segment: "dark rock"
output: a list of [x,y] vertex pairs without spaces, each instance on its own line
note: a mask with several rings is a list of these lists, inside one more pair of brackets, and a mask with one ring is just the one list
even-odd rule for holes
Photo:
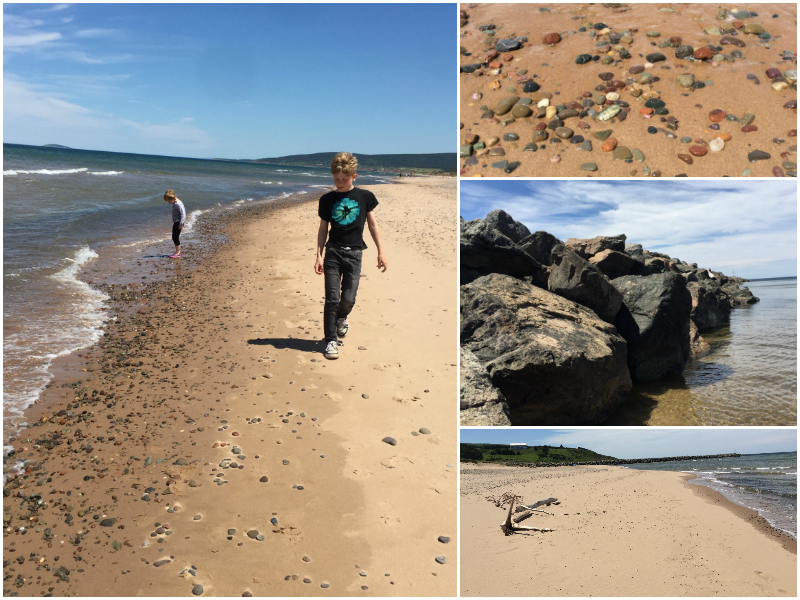
[[192,593],[193,595],[198,596],[203,594],[203,586],[200,584],[195,584],[192,589]]
[[439,542],[445,544],[449,543],[451,541],[450,537],[446,536],[439,536],[438,539]]
[[615,279],[612,283],[622,294],[623,304],[614,322],[619,333],[628,343],[627,359],[631,377],[635,381],[650,381],[659,379],[669,374],[681,374],[690,355],[689,340],[689,324],[692,302],[683,277],[674,273],[662,273],[648,276],[626,276]]
[[118,520],[115,518],[108,518],[101,520],[100,523],[99,523],[101,527],[110,527],[117,523]]
[[528,254],[516,246],[513,240],[484,220],[477,219],[469,222],[462,220],[460,239],[461,277],[462,284],[470,282],[478,276],[494,273],[501,273],[520,278],[531,277],[535,285],[546,287],[547,271]]
[[666,56],[664,54],[660,53],[651,53],[646,56],[647,61],[651,63],[655,63],[659,62],[664,61],[666,60]]
[[552,264],[548,281],[548,290],[562,297],[582,305],[593,310],[600,318],[609,323],[613,322],[622,302],[622,296],[597,267],[562,245],[555,245],[551,252]]
[[731,307],[728,296],[718,285],[711,285],[707,279],[706,282],[690,282],[686,285],[692,297],[692,304],[691,317],[699,331],[705,331],[715,329],[729,320]]
[[771,155],[769,153],[759,150],[755,150],[748,153],[748,160],[753,163],[760,160],[766,160],[771,158]]
[[624,252],[626,237],[624,233],[616,236],[599,236],[589,239],[569,238],[566,243],[566,247],[576,253],[583,258],[588,259],[598,253],[608,249]]
[[493,383],[504,395],[511,410],[511,422],[515,425],[564,425],[601,423],[620,405],[631,386],[626,364],[626,345],[613,326],[600,319],[589,309],[512,277],[493,274],[461,287],[461,344],[472,352],[487,370]]
[[382,442],[386,443],[393,446],[396,446],[397,442],[394,438],[390,437],[383,437]]
[[487,371],[469,349],[462,347],[460,351],[460,426],[502,426],[511,425],[509,418],[510,411],[507,403],[501,392],[493,385]]
[[614,279],[626,275],[632,274],[634,268],[640,264],[626,253],[608,249],[594,255],[588,262],[595,265],[600,271],[610,279]]
[[534,81],[531,81],[524,84],[523,88],[523,92],[530,93],[537,92],[540,88],[540,87],[538,83]]
[[494,227],[517,244],[524,238],[532,234],[528,228],[522,223],[516,221],[504,211],[500,209],[495,209],[488,213],[484,221]]
[[520,240],[517,246],[527,253],[539,263],[543,265],[551,265],[551,251],[554,246],[558,244],[563,244],[563,242],[548,232],[542,231],[538,231]]
[[693,321],[690,321],[690,349],[692,358],[699,358],[708,354],[711,352],[711,347],[699,333],[697,326]]
[[524,37],[518,37],[516,38],[510,38],[501,40],[496,43],[495,49],[499,52],[507,52],[515,50],[521,48],[523,43],[528,39]]

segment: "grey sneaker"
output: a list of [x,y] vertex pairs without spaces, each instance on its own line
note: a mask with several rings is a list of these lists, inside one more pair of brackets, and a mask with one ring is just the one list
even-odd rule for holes
[[349,323],[347,317],[337,319],[336,323],[337,329],[337,333],[338,337],[345,337],[349,330]]
[[323,353],[324,357],[328,359],[338,359],[338,343],[335,341],[329,341]]

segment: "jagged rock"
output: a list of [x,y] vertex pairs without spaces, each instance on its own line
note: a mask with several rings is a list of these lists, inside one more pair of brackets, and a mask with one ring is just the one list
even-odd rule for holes
[[616,236],[598,236],[593,238],[587,239],[569,238],[566,243],[566,247],[576,253],[583,258],[587,259],[604,250],[609,249],[624,252],[626,237],[624,233]]
[[614,279],[622,276],[631,274],[635,268],[640,267],[640,263],[636,261],[626,253],[608,249],[598,253],[589,259],[589,263],[596,265],[600,271],[610,279]]
[[687,288],[691,295],[692,303],[691,318],[699,331],[705,331],[717,328],[729,319],[731,307],[728,295],[717,285],[712,280],[708,280],[706,285],[696,282],[687,282]]
[[460,237],[461,285],[472,281],[479,275],[494,273],[506,274],[519,278],[530,277],[535,285],[546,286],[547,272],[541,265],[528,254],[516,246],[513,240],[485,221],[478,219],[468,222],[462,219]]
[[461,345],[471,351],[486,369],[493,383],[502,393],[510,407],[512,425],[568,425],[601,423],[620,405],[631,386],[626,360],[626,344],[614,327],[583,306],[509,276],[491,274],[461,287]]
[[633,381],[653,381],[672,373],[681,374],[690,355],[689,340],[691,297],[683,277],[672,272],[647,276],[626,276],[615,279],[612,283],[623,295],[623,304],[614,322],[619,333],[628,342],[628,365]]
[[563,242],[548,232],[542,231],[538,231],[522,239],[517,245],[526,252],[542,265],[551,265],[551,251],[554,246],[558,244],[563,244]]
[[728,294],[729,300],[731,307],[742,305],[747,305],[756,303],[760,301],[760,298],[754,296],[747,286],[739,289],[739,284],[734,281],[729,281],[722,285],[722,289]]
[[622,296],[597,267],[560,244],[553,247],[551,254],[552,264],[548,281],[548,290],[567,299],[592,309],[599,317],[612,324],[622,302]]
[[711,353],[711,347],[699,333],[698,329],[694,321],[690,321],[690,349],[692,358],[699,358]]
[[641,244],[632,244],[626,243],[624,248],[624,252],[630,256],[634,258],[638,257],[642,257],[643,253],[643,248]]
[[530,235],[529,229],[523,224],[515,220],[503,210],[497,209],[488,213],[485,222],[493,226],[516,243],[519,243],[521,240]]
[[465,426],[504,426],[511,425],[509,418],[509,407],[502,394],[492,383],[486,370],[470,350],[462,347],[460,351],[460,425]]

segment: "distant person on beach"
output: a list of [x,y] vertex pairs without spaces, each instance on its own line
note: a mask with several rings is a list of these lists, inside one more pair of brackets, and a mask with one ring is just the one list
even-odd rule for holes
[[186,217],[186,213],[184,205],[175,195],[173,189],[168,189],[165,193],[164,200],[172,205],[172,218],[173,222],[172,233],[172,239],[175,246],[175,254],[168,256],[171,258],[181,258],[180,239],[180,234],[185,222]]
[[382,249],[380,233],[373,212],[379,202],[371,192],[353,186],[356,179],[357,159],[351,153],[341,152],[334,157],[331,166],[335,190],[325,194],[320,198],[318,212],[320,219],[315,267],[315,274],[325,274],[325,289],[324,324],[325,346],[323,354],[328,359],[338,359],[339,338],[345,337],[349,330],[348,316],[354,307],[361,272],[362,252],[367,247],[363,239],[363,229],[366,222],[378,252],[377,267],[384,273],[388,265]]

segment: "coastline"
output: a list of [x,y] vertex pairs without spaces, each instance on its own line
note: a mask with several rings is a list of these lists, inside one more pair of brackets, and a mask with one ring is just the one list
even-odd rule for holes
[[[770,527],[755,512],[729,502],[713,490],[688,483],[689,474],[666,471],[644,471],[611,466],[559,467],[548,469],[482,468],[471,465],[461,475],[462,596],[698,596],[721,595],[746,596],[796,596],[796,541]],[[561,504],[543,508],[555,516],[537,515],[525,523],[533,526],[553,528],[553,532],[533,532],[504,537],[498,526],[507,513],[483,497],[508,491],[521,494],[527,503],[550,496],[558,498]]]
[[[454,402],[455,354],[448,342],[455,336],[455,222],[455,179],[422,178],[372,188],[381,202],[376,212],[391,268],[386,274],[374,273],[374,249],[370,239],[351,331],[338,361],[324,361],[320,352],[322,283],[312,272],[316,209],[313,201],[270,209],[245,207],[225,227],[226,242],[200,259],[169,263],[164,280],[149,287],[115,288],[123,303],[136,310],[118,310],[100,344],[59,360],[49,387],[29,413],[30,419],[66,410],[43,425],[28,427],[16,442],[18,456],[42,465],[11,484],[4,499],[6,594],[145,595],[185,595],[201,584],[206,595],[454,595],[456,587],[455,428],[449,402]],[[381,442],[384,435],[396,438],[396,447]],[[79,387],[60,387],[81,379]]]

